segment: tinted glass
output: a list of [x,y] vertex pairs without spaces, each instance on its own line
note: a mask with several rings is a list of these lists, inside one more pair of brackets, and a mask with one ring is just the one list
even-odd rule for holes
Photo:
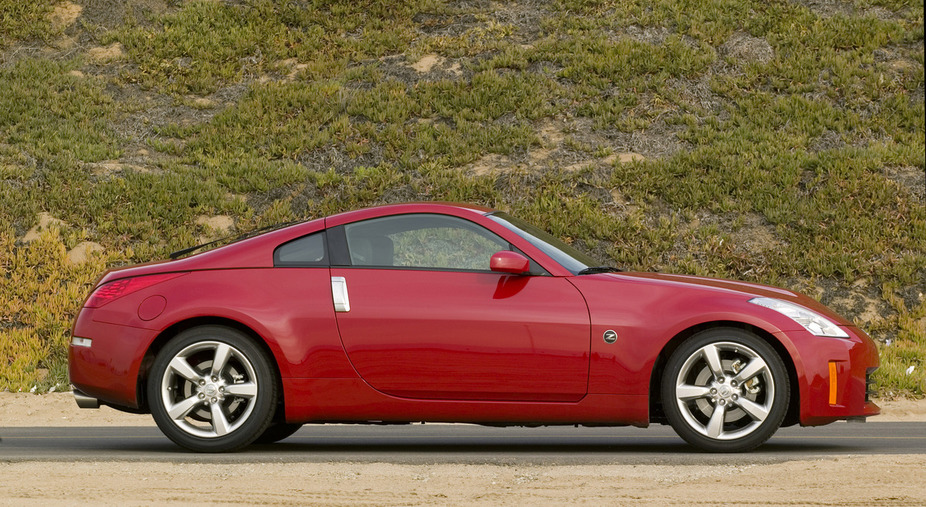
[[508,249],[510,245],[506,241],[480,226],[456,217],[431,214],[411,214],[373,219],[344,226],[352,266],[387,266],[459,270],[489,270],[490,256],[499,251]]
[[326,265],[326,250],[323,231],[302,237],[279,246],[274,253],[274,265],[279,266],[313,266]]

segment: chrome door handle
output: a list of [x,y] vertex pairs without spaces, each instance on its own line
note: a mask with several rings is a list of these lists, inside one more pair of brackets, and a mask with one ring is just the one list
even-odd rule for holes
[[333,298],[334,308],[336,312],[350,312],[350,306],[346,280],[344,277],[333,277],[331,279],[332,296]]

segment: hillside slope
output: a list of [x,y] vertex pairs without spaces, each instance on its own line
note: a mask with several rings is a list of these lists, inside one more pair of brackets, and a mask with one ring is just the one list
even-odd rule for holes
[[926,386],[926,187],[924,156],[923,8],[920,1],[858,0],[853,2],[709,0],[538,1],[227,1],[97,0],[25,2],[0,0],[0,308],[0,391],[66,387],[65,357],[70,321],[93,282],[107,266],[147,261],[202,241],[272,223],[400,200],[470,201],[508,210],[623,268],[745,279],[807,292],[857,322],[882,344],[882,393],[922,395]]

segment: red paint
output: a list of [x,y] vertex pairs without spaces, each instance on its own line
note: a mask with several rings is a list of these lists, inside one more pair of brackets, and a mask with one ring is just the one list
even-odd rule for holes
[[144,321],[149,321],[155,319],[163,312],[166,307],[167,303],[166,299],[162,296],[158,295],[154,295],[147,298],[139,305],[138,312],[138,317]]
[[520,275],[529,272],[529,260],[522,255],[512,251],[501,251],[493,255],[490,260],[490,269],[495,272],[506,273]]
[[332,268],[332,276],[342,276],[347,280],[351,311],[337,314],[338,325],[346,353],[359,375],[374,388],[384,393],[407,398],[505,400],[576,401],[585,395],[587,387],[589,340],[588,314],[582,296],[566,279],[551,277],[524,277],[486,273],[411,271],[391,269]]
[[[183,259],[112,270],[101,279],[98,286],[122,279],[128,288],[141,276],[183,272],[186,276],[158,278],[158,283],[123,293],[97,308],[85,305],[74,322],[73,335],[92,339],[92,347],[69,347],[70,380],[79,390],[117,407],[145,409],[137,395],[144,380],[144,363],[173,329],[198,319],[230,323],[251,333],[272,355],[281,376],[287,421],[455,421],[493,423],[563,424],[571,423],[648,425],[650,388],[657,359],[673,338],[691,328],[714,323],[740,323],[763,331],[785,349],[797,375],[801,424],[812,425],[879,413],[876,405],[865,402],[865,371],[878,365],[876,347],[865,334],[818,303],[797,293],[759,285],[683,276],[631,273],[574,276],[538,249],[484,215],[491,210],[469,206],[423,203],[371,208],[302,223]],[[345,267],[273,267],[274,247],[310,233],[364,219],[407,213],[436,213],[464,218],[504,238],[553,276],[521,275],[503,273]],[[777,312],[747,302],[755,296],[777,297],[807,306],[844,326],[851,339],[816,337]],[[334,312],[330,277],[345,277],[350,300],[350,312]],[[839,361],[838,404],[829,405],[829,361]],[[513,252],[504,252],[495,266],[524,266]],[[617,333],[617,343],[607,344],[601,336],[610,329]]]
[[492,424],[515,424],[529,422],[543,422],[547,424],[598,424],[648,426],[648,397],[644,395],[629,396],[613,395],[588,395],[578,402],[510,402],[461,400],[419,400],[390,396],[371,389],[360,379],[283,379],[284,389],[291,398],[300,402],[286,405],[287,420],[296,421],[331,422],[359,421],[410,422],[426,421],[439,422],[458,422]]

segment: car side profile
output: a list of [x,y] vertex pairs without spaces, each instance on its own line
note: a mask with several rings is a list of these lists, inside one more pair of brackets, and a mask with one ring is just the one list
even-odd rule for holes
[[188,257],[112,270],[100,279],[75,319],[69,351],[70,378],[78,404],[86,409],[105,405],[132,412],[151,413],[162,432],[181,447],[200,452],[221,452],[284,439],[306,423],[374,423],[453,422],[493,425],[629,425],[670,424],[683,439],[700,449],[717,452],[748,451],[762,444],[782,425],[818,425],[876,415],[871,374],[879,365],[877,349],[863,331],[816,301],[792,291],[750,283],[666,274],[622,272],[605,266],[545,232],[505,213],[472,205],[413,203],[368,208],[287,226]]

